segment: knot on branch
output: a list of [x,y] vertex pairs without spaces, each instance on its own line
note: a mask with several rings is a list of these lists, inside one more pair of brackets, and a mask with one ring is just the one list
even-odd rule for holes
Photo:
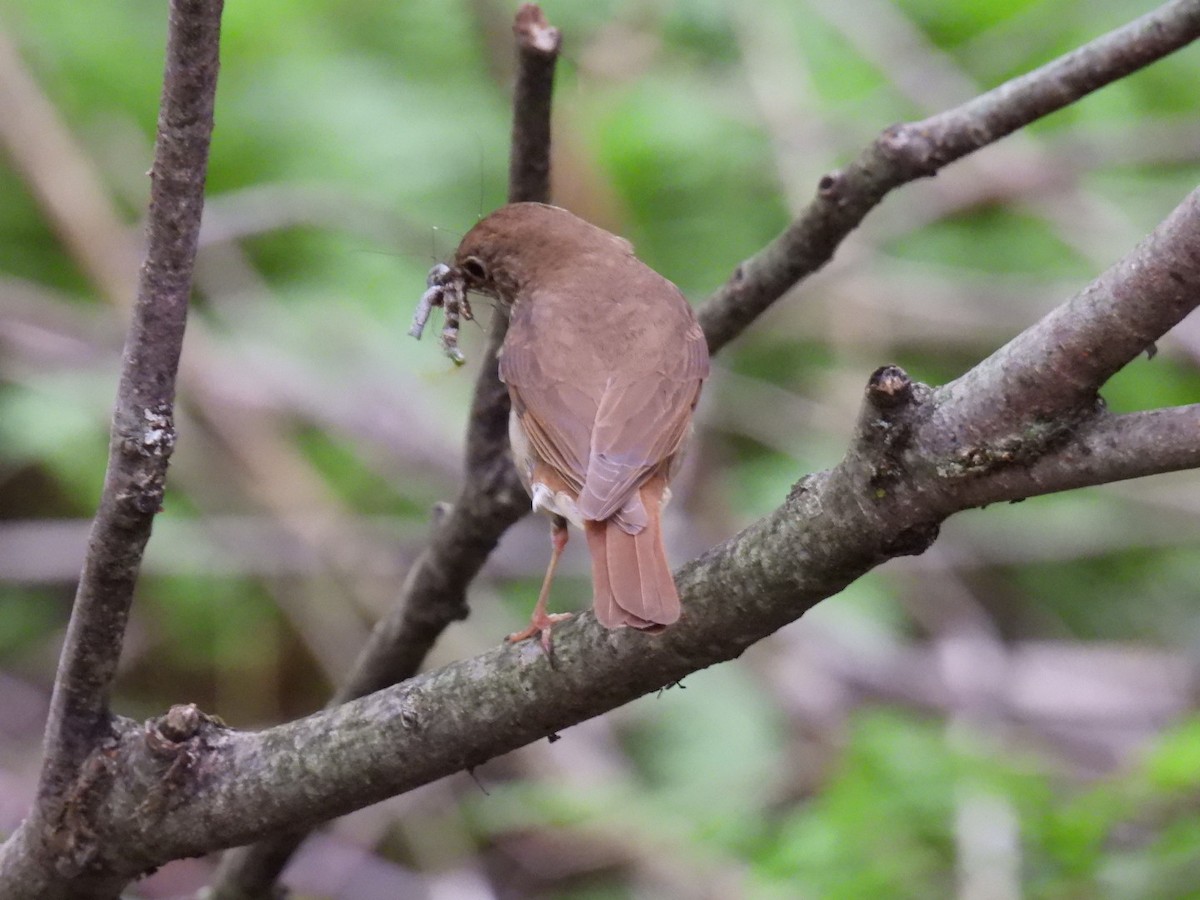
[[942,151],[931,137],[923,123],[895,123],[883,131],[876,140],[876,148],[882,156],[899,167],[906,177],[911,178],[932,176],[949,161],[949,156]]
[[875,499],[885,499],[889,487],[898,480],[903,469],[903,455],[911,442],[916,412],[928,389],[912,380],[902,368],[888,364],[876,370],[869,379],[859,420],[856,439],[850,453],[860,455],[869,468],[869,484],[874,492]]
[[894,365],[886,365],[877,369],[869,379],[867,389],[867,400],[880,410],[893,410],[913,401],[913,382],[904,370]]
[[430,523],[435,527],[440,526],[452,512],[454,508],[454,504],[447,501],[437,501],[432,506],[430,512]]
[[173,411],[170,404],[162,403],[143,410],[144,423],[136,445],[137,450],[142,456],[168,459],[175,445],[176,437],[173,419]]
[[158,755],[170,754],[175,747],[196,737],[206,727],[224,728],[224,723],[219,717],[206,714],[194,703],[173,705],[165,715],[146,721],[145,734],[147,745],[151,751]]
[[118,415],[117,425],[121,449],[127,456],[141,460],[161,460],[165,464],[174,449],[176,438],[172,405],[165,402],[141,409],[140,415],[135,411]]
[[140,415],[135,411],[123,414],[119,412],[114,420],[118,438],[118,447],[127,461],[123,468],[127,474],[127,480],[117,497],[129,514],[136,516],[151,516],[160,511],[164,494],[167,465],[176,442],[172,404],[164,402],[140,409]]
[[207,770],[206,764],[215,748],[213,738],[227,727],[221,718],[204,713],[193,703],[172,706],[165,715],[146,721],[143,731],[144,743],[151,756],[160,762],[160,773],[138,809],[139,816],[155,816],[184,802],[197,791],[201,777]]
[[824,174],[818,182],[817,194],[821,199],[833,202],[841,201],[845,182],[845,174],[841,169]]

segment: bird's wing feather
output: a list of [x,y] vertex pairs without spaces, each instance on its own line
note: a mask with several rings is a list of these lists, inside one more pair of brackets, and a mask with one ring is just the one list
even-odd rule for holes
[[517,328],[511,328],[500,358],[499,375],[508,387],[514,410],[536,456],[559,473],[576,494],[582,489],[586,474],[590,435],[590,414],[597,402],[565,380],[554,377],[544,369],[533,346],[532,336],[526,337]]
[[[578,496],[579,512],[585,519],[602,520],[617,515],[632,533],[645,525],[645,514],[637,494],[638,485],[679,450],[688,433],[692,413],[709,366],[706,341],[693,318],[681,339],[653,355],[653,369],[636,366],[633,372],[613,372],[605,379],[587,378],[571,363],[588,355],[582,347],[561,346],[558,353],[547,353],[546,342],[579,338],[537,327],[535,303],[515,307],[500,361],[500,377],[508,386],[514,409],[537,457],[558,471]],[[546,360],[559,360],[563,365],[552,368]]]
[[707,349],[702,330],[693,322],[677,351],[659,356],[655,372],[632,379],[616,374],[610,378],[599,403],[593,427],[586,474],[577,505],[584,519],[603,520],[620,513],[634,529],[644,525],[644,512],[637,501],[636,488],[665,461],[678,452],[688,434],[691,415],[709,367]]

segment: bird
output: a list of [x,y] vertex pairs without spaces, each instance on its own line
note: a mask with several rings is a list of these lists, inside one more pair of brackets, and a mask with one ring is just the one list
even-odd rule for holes
[[511,401],[509,435],[514,465],[536,511],[550,514],[552,554],[528,628],[507,637],[514,642],[537,636],[549,656],[552,626],[571,615],[546,611],[556,567],[568,541],[568,523],[584,533],[590,554],[596,619],[607,628],[629,627],[655,633],[679,620],[682,607],[662,541],[661,513],[670,496],[669,486],[692,430],[693,414],[709,371],[708,345],[694,312],[678,287],[637,258],[631,243],[558,206],[523,201],[503,206],[476,223],[458,244],[451,270],[463,290],[492,297],[509,322],[499,356],[499,374]]

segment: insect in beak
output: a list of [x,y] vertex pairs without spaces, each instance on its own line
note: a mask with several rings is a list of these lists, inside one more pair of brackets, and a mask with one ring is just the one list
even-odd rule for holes
[[457,365],[463,365],[465,358],[458,346],[458,335],[461,320],[473,320],[473,314],[467,297],[463,275],[455,269],[443,263],[439,263],[432,268],[427,277],[427,287],[418,304],[408,334],[418,339],[422,336],[426,323],[433,308],[442,306],[445,316],[441,337],[441,343],[444,353]]

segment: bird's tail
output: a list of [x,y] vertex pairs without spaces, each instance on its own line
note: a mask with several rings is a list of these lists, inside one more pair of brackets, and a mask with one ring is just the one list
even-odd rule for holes
[[648,524],[636,534],[626,533],[613,518],[603,521],[585,521],[585,531],[592,561],[595,612],[599,622],[610,629],[625,625],[648,631],[658,631],[679,619],[681,611],[680,600],[665,553],[660,524],[661,489],[660,483],[656,493],[651,485],[644,485],[642,498],[648,513]]

